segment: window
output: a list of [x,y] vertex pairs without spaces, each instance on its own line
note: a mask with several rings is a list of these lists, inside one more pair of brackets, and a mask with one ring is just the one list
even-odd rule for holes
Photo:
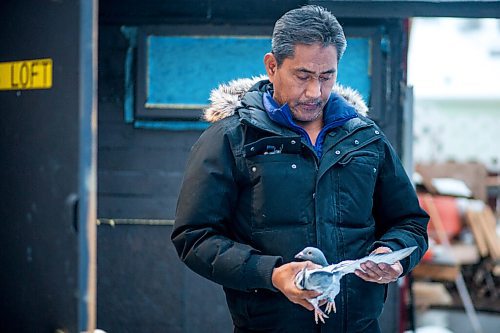
[[[137,56],[135,74],[132,68],[133,61],[128,59],[129,79],[134,82],[127,84],[126,109],[126,119],[139,127],[150,127],[161,128],[168,124],[167,128],[203,128],[204,124],[200,120],[203,109],[208,106],[210,92],[221,84],[235,79],[263,75],[265,74],[263,59],[265,53],[270,52],[272,27],[252,26],[238,27],[218,26],[165,26],[148,28],[125,28],[132,48],[137,45],[136,52],[129,52],[129,56]],[[368,103],[370,98],[373,81],[372,72],[373,42],[376,35],[374,28],[350,31],[346,30],[348,38],[348,47],[339,67],[338,83],[357,89]]]

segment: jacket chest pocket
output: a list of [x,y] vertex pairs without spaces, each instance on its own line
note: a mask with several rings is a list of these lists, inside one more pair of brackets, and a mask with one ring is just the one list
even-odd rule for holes
[[377,152],[369,150],[360,150],[349,153],[340,160],[334,170],[333,176],[333,180],[336,185],[340,211],[341,223],[347,225],[358,226],[362,227],[371,221],[372,210],[373,206],[373,196],[378,172],[379,156]]
[[[255,149],[246,159],[249,174],[251,190],[251,205],[252,229],[257,230],[273,229],[279,226],[284,227],[302,225],[309,223],[313,205],[313,194],[315,186],[315,173],[314,162],[305,158],[300,152],[300,148],[293,151],[287,150],[285,145],[279,140],[270,140],[262,146],[264,151]],[[252,147],[247,145],[246,150]],[[279,149],[278,153],[275,148]]]

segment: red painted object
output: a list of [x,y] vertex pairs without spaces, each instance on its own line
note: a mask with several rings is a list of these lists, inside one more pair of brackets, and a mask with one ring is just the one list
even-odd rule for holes
[[[453,239],[461,232],[462,226],[461,218],[455,197],[446,196],[433,195],[432,200],[437,210],[445,232],[449,240]],[[433,222],[433,217],[431,214],[429,223],[428,228],[429,237],[431,237],[439,243],[439,236],[438,236],[435,224]],[[425,200],[423,200],[419,194],[419,201],[423,209],[430,213],[426,206]]]

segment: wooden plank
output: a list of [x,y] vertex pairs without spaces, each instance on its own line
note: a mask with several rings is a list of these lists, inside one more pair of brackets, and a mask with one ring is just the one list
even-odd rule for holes
[[149,170],[138,171],[118,170],[99,170],[98,175],[98,194],[112,196],[112,195],[121,196],[155,196],[176,195],[179,193],[183,175],[183,171],[171,171]]
[[484,237],[482,230],[480,219],[478,215],[479,213],[475,211],[471,210],[467,210],[465,213],[467,223],[469,226],[473,235],[478,249],[481,257],[485,257],[489,255],[488,247],[486,243],[486,239]]
[[307,3],[323,6],[330,9],[338,18],[345,18],[349,17],[366,19],[367,18],[401,18],[421,16],[448,17],[499,17],[500,13],[498,1],[475,1],[467,0],[425,1],[365,0],[352,1],[316,0],[305,1],[291,0],[269,1],[255,0],[240,1],[222,0],[215,1],[201,0],[145,0],[141,1],[125,0],[109,0],[100,2],[99,11],[99,23],[109,25],[113,24],[118,25],[169,24],[173,22],[190,24],[243,22],[250,23],[273,23],[286,11]]
[[488,176],[486,179],[486,186],[491,187],[500,187],[500,177],[498,176]]
[[486,241],[489,251],[490,257],[494,260],[500,259],[500,242],[496,232],[496,220],[489,206],[485,206],[480,216],[481,223]]
[[146,149],[138,147],[131,147],[120,149],[107,149],[101,148],[98,152],[98,170],[129,170],[142,171],[144,170],[183,171],[186,165],[187,153],[181,149],[166,149]]
[[453,256],[458,264],[463,265],[470,265],[478,263],[480,259],[479,252],[476,246],[473,244],[453,243],[450,249],[452,250]]
[[[98,292],[99,305],[97,309],[98,326],[108,332],[204,332],[203,327],[208,332],[232,332],[232,324],[221,287],[189,270],[179,259],[173,245],[169,240],[172,230],[171,226],[129,225],[120,225],[112,226],[101,224],[98,228]],[[196,321],[192,315],[194,305],[198,314]]]
[[426,308],[433,305],[452,305],[452,298],[450,294],[442,283],[436,282],[432,282],[416,281],[412,286],[413,292],[415,296],[415,305],[419,308]]
[[415,166],[415,170],[422,175],[424,184],[428,189],[434,193],[436,190],[432,184],[432,179],[437,178],[452,178],[463,181],[472,192],[473,197],[482,201],[486,201],[487,197],[486,184],[487,171],[484,165],[476,163],[464,163],[448,162],[446,163],[440,163],[418,164]]
[[177,199],[176,195],[167,196],[143,197],[124,197],[99,195],[98,198],[99,202],[98,209],[98,218],[134,219],[174,219]]
[[492,271],[493,275],[497,277],[500,277],[500,265],[495,265]]
[[[99,101],[99,112],[98,117],[99,127],[102,124],[121,124],[125,125],[124,120],[124,112],[123,110],[124,104],[123,100],[118,100],[110,101]],[[98,127],[98,131],[100,135],[107,135],[107,132],[102,129],[103,128]],[[104,89],[101,85],[106,85],[106,83],[102,83],[99,88],[100,91]],[[132,126],[131,124],[127,124],[128,126]],[[105,80],[101,81],[109,82]],[[99,140],[101,139],[99,136]]]
[[450,265],[436,264],[428,262],[422,261],[416,266],[412,272],[413,276],[417,279],[428,279],[442,281],[446,281],[455,282],[456,278],[460,272],[460,265]]
[[176,149],[189,152],[191,148],[202,132],[203,131],[182,131],[146,130],[134,128],[132,124],[124,124],[123,119],[121,124],[105,123],[99,125],[103,127],[102,134],[99,138],[99,149],[106,148],[122,148],[133,147],[146,149],[157,148]]

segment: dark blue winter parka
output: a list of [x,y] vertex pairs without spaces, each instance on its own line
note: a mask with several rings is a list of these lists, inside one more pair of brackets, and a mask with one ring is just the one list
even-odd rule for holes
[[182,261],[195,272],[223,286],[231,315],[237,332],[379,332],[378,320],[385,299],[386,285],[364,281],[352,273],[341,279],[341,291],[335,299],[337,311],[323,324],[315,324],[313,313],[290,301],[272,286],[271,278],[273,267],[295,260],[293,256],[309,245],[322,249],[330,263],[363,257],[379,246],[387,246],[393,250],[413,246],[419,248],[401,262],[406,274],[418,263],[427,248],[427,215],[420,207],[413,187],[395,152],[377,125],[366,116],[367,107],[355,91],[337,86],[332,93],[341,97],[334,100],[355,109],[358,115],[325,134],[320,158],[308,141],[298,133],[271,120],[263,104],[263,95],[269,88],[269,81],[244,79],[231,82],[211,92],[212,106],[206,111],[205,118],[214,123],[201,136],[192,149],[179,197],[172,240]]

